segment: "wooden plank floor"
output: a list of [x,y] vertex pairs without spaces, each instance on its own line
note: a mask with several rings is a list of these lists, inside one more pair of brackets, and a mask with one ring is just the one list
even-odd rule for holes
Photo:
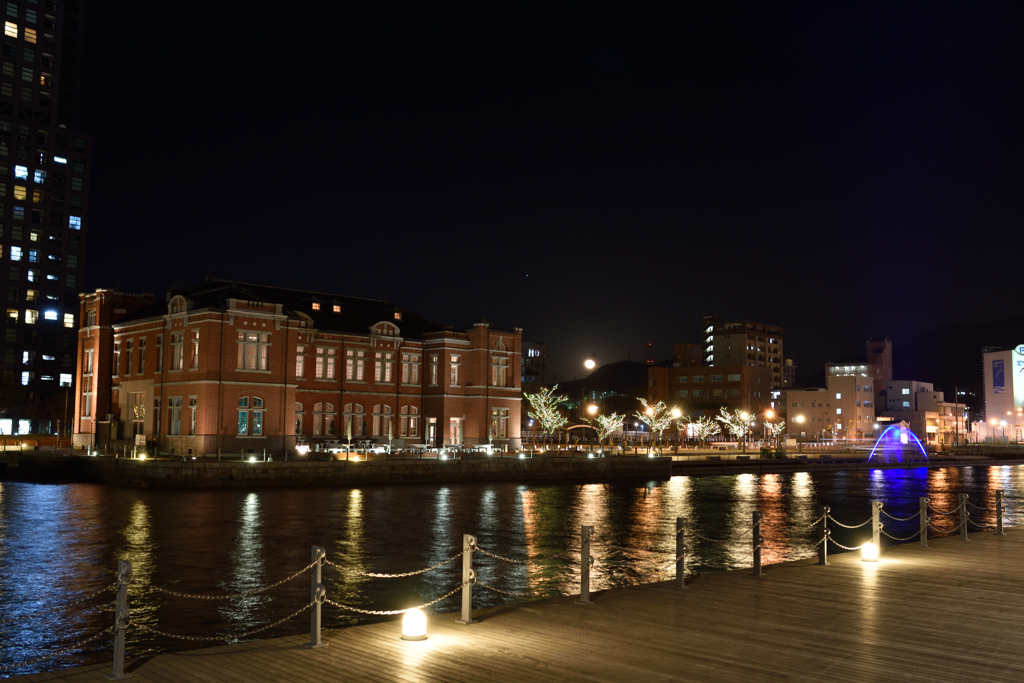
[[[761,578],[744,571],[698,577],[682,591],[663,583],[597,592],[591,606],[578,605],[578,598],[558,598],[478,611],[479,624],[456,625],[454,615],[431,616],[426,642],[400,641],[398,621],[324,632],[325,649],[304,649],[308,635],[160,655],[128,667],[136,681],[395,681],[432,683],[446,681],[769,681],[1024,681],[1020,636],[1024,631],[1024,528],[999,537],[989,532],[972,535],[967,543],[954,538],[932,540],[928,550],[911,544],[888,549],[877,564],[860,562],[859,552],[833,556],[826,568],[808,561],[768,567]],[[110,664],[25,677],[21,680],[98,681]]]

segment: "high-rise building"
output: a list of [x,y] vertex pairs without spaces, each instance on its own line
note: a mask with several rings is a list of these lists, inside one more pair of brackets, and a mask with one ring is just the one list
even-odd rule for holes
[[783,366],[783,332],[781,327],[743,320],[739,321],[721,320],[718,315],[703,315],[702,320],[705,340],[703,359],[704,365],[712,366],[727,365],[746,365],[769,368],[771,372],[771,388],[781,387],[783,382],[782,370]]
[[0,74],[0,294],[5,306],[1,371],[25,392],[24,402],[0,416],[0,429],[5,433],[34,431],[55,432],[60,423],[65,429],[75,398],[71,393],[75,370],[79,304],[77,295],[83,284],[89,206],[88,202],[91,138],[77,130],[78,91],[81,82],[82,4],[75,0],[13,0],[5,3],[2,66]]

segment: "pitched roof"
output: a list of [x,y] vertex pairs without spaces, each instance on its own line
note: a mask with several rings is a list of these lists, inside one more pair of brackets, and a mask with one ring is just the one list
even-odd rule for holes
[[[212,278],[190,287],[175,287],[168,290],[167,297],[131,315],[122,322],[158,317],[167,314],[167,300],[180,294],[192,302],[192,310],[228,310],[228,299],[234,299],[282,305],[285,314],[295,316],[300,312],[312,320],[313,327],[321,330],[365,334],[373,324],[383,321],[392,322],[398,326],[403,337],[418,338],[429,332],[444,331],[445,327],[427,318],[385,300],[374,299]],[[318,312],[311,307],[315,301],[322,305]],[[401,320],[393,319],[396,312],[401,313]],[[334,305],[340,306],[340,312],[334,312]]]

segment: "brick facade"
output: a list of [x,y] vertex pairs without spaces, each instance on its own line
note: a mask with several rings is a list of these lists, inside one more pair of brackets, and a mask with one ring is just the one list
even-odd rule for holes
[[210,279],[197,287],[169,292],[164,300],[155,303],[151,295],[130,295],[104,290],[82,295],[75,421],[75,446],[134,443],[137,434],[162,451],[199,454],[294,450],[297,442],[311,445],[370,441],[400,448],[413,444],[487,444],[518,448],[522,330],[498,330],[484,320],[463,331],[445,327],[384,301]]

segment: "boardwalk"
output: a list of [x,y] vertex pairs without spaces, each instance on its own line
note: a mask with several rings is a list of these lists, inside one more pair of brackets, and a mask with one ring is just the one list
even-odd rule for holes
[[[577,598],[559,598],[477,611],[478,625],[456,625],[454,614],[430,617],[428,641],[400,641],[398,622],[380,623],[325,633],[326,649],[303,649],[308,635],[156,656],[128,667],[137,682],[200,681],[677,681],[1023,681],[1024,671],[1019,635],[1024,631],[1024,528],[1000,537],[990,532],[974,534],[967,543],[953,538],[933,539],[928,550],[911,544],[888,549],[878,564],[860,562],[859,552],[833,556],[826,568],[807,561],[767,567],[765,576],[755,577],[744,571],[698,577],[682,591],[663,583],[597,592],[591,606],[578,605]],[[107,665],[26,677],[20,680],[98,681],[111,668]]]

